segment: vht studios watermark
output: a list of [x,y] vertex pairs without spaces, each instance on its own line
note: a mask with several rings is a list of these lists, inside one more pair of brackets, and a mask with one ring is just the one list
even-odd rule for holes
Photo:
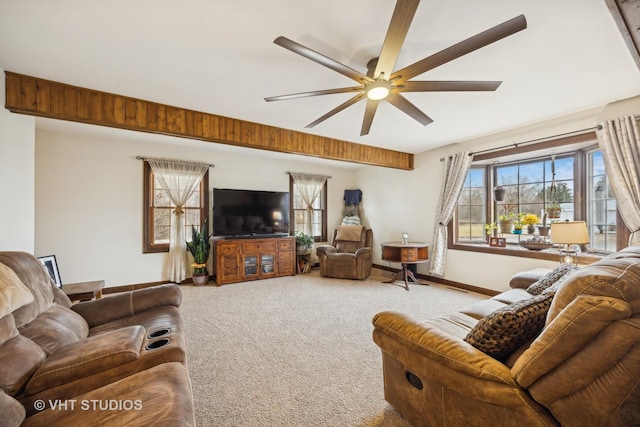
[[34,402],[34,408],[38,411],[49,409],[56,411],[73,411],[77,410],[88,411],[137,411],[142,410],[143,405],[141,400],[124,400],[106,399],[102,400],[96,399],[87,399],[79,400],[73,399],[57,400],[43,400],[41,399]]

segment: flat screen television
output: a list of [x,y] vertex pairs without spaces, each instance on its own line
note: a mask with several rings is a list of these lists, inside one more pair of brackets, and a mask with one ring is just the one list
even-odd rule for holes
[[212,231],[214,236],[243,237],[260,237],[289,235],[289,192],[283,192],[265,191],[213,188],[213,218]]

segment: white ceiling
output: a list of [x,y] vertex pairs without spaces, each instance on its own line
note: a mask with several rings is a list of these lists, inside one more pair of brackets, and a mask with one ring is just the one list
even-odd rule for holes
[[[395,4],[395,0],[181,0],[121,0],[99,1],[73,0],[40,1],[32,0],[0,0],[0,69],[230,117],[361,143],[414,153],[593,108],[640,94],[640,74],[603,0],[482,0],[421,0],[396,66],[396,70],[523,13],[529,28],[421,75],[417,80],[503,80],[497,92],[410,93],[405,96],[435,121],[425,127],[386,103],[381,103],[368,136],[359,137],[365,102],[358,103],[308,131],[303,127],[353,95],[333,95],[267,103],[263,97],[354,85],[350,79],[272,43],[280,34],[365,73],[367,61],[379,54]],[[38,120],[38,127],[64,129],[59,121]],[[95,126],[85,126],[85,132],[98,131]]]

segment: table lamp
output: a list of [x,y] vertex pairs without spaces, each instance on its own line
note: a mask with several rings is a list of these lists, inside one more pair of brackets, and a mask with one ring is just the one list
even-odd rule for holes
[[562,245],[560,250],[561,264],[567,264],[577,268],[577,252],[571,249],[571,245],[580,245],[589,243],[589,236],[585,221],[561,221],[551,223],[551,239],[552,243]]

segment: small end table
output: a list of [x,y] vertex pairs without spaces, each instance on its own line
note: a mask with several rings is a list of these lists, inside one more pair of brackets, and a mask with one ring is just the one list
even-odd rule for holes
[[94,298],[99,299],[102,295],[102,290],[105,285],[104,280],[100,280],[96,281],[79,282],[62,286],[62,289],[71,301],[83,301],[90,300]]
[[428,283],[418,280],[414,275],[412,271],[407,268],[408,264],[414,264],[428,262],[428,244],[420,242],[386,242],[381,244],[382,248],[382,259],[388,261],[401,263],[402,269],[390,280],[383,283],[392,283],[400,279],[404,279],[405,289],[409,291],[408,279],[420,284],[428,285]]

